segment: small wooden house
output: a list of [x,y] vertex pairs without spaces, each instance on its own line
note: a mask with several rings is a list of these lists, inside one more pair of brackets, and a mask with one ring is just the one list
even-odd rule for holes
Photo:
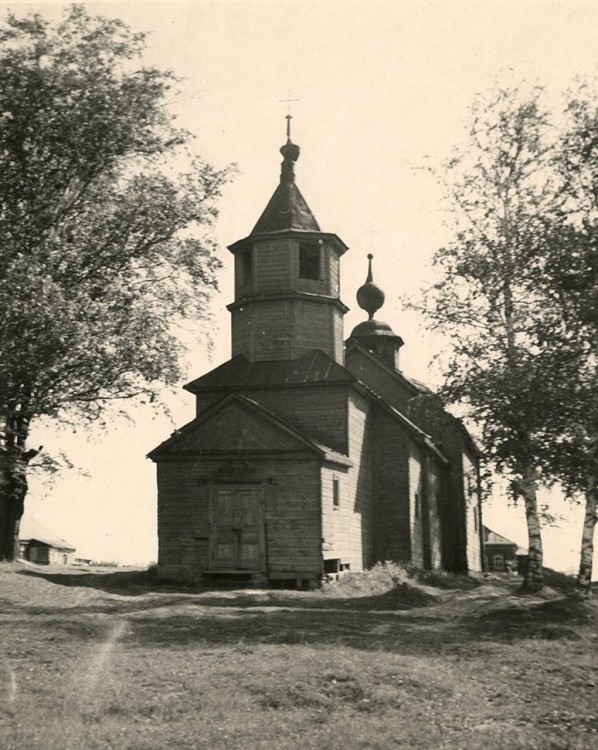
[[245,578],[260,582],[319,582],[322,578],[367,568],[379,561],[396,561],[423,567],[478,572],[483,566],[477,448],[461,423],[442,410],[431,392],[399,370],[399,350],[404,341],[387,324],[373,317],[384,301],[384,293],[372,280],[371,255],[367,281],[357,292],[358,303],[369,315],[344,342],[343,317],[348,309],[339,298],[340,260],[348,248],[337,235],[322,231],[295,183],[294,168],[300,149],[289,140],[284,146],[280,183],[250,235],[229,247],[235,258],[235,300],[228,306],[232,320],[232,359],[185,386],[197,399],[196,417],[150,453],[158,468],[159,576],[178,579]]
[[19,536],[20,554],[22,559],[44,565],[69,565],[73,563],[75,558],[74,554],[76,549],[73,545],[53,533],[31,519],[24,524]]
[[484,542],[485,569],[490,572],[508,572],[517,571],[520,564],[518,552],[518,544],[484,526],[483,528]]

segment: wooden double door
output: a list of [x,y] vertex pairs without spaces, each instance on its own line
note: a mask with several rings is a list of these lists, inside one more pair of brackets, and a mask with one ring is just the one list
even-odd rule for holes
[[236,570],[263,570],[265,566],[265,527],[264,492],[263,488],[215,487],[212,492],[211,503],[210,536],[210,565],[211,569]]

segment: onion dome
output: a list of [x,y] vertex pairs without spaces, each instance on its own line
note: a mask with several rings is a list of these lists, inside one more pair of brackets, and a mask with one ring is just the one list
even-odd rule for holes
[[281,181],[294,182],[294,163],[298,160],[300,153],[300,147],[291,141],[290,137],[288,137],[287,142],[279,149],[283,157],[283,161],[281,167]]
[[386,323],[373,318],[374,314],[381,308],[385,300],[384,291],[373,282],[372,263],[373,254],[368,254],[368,273],[366,281],[357,291],[356,296],[359,307],[368,313],[369,319],[355,326],[348,341],[354,340],[376,355],[380,360],[393,369],[399,370],[398,352],[403,343],[403,339],[395,334],[391,327]]
[[372,320],[376,311],[381,308],[385,300],[385,295],[382,289],[373,283],[372,264],[373,255],[370,253],[368,256],[368,273],[366,281],[357,291],[356,297],[359,307],[367,312],[369,316],[369,320]]

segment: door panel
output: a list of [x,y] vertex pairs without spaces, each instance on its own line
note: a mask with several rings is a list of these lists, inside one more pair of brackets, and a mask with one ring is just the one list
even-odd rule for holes
[[211,557],[210,564],[214,568],[243,569],[255,570],[262,569],[264,560],[263,489],[217,488],[213,491],[211,508],[212,514],[210,542]]

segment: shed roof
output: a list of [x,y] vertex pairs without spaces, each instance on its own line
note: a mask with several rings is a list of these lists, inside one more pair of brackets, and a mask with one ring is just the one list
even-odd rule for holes
[[499,534],[484,526],[484,541],[486,545],[491,544],[506,546],[518,547],[517,543]]
[[26,517],[22,522],[19,535],[19,541],[24,543],[34,541],[36,541],[56,549],[73,551],[77,548],[73,544],[58,536],[38,522],[36,519]]

